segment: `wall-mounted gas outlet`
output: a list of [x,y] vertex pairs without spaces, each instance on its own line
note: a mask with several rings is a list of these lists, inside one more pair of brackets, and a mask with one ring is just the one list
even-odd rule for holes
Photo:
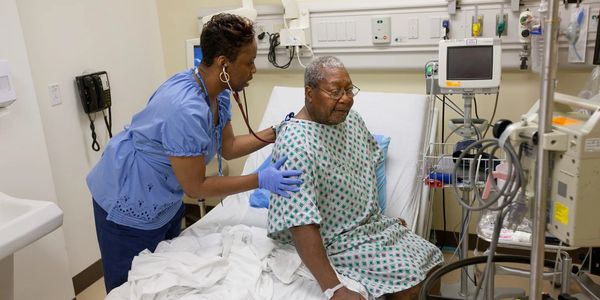
[[500,15],[496,15],[496,36],[500,37],[501,36],[506,36],[507,34],[508,26],[508,14],[502,14]]
[[471,28],[471,36],[474,37],[479,37],[482,35],[483,31],[483,15],[474,15],[473,17],[472,15]]
[[387,17],[373,17],[371,22],[372,34],[372,44],[389,44],[391,41],[391,19],[388,15]]

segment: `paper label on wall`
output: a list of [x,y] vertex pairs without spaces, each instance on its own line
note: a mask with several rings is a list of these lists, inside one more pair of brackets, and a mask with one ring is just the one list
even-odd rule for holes
[[600,152],[600,138],[590,138],[585,140],[584,149],[585,152]]
[[555,202],[554,211],[554,218],[559,222],[565,225],[569,224],[568,223],[568,215],[569,211],[568,207],[557,201]]
[[107,74],[100,74],[101,82],[102,80],[103,90],[105,91],[109,89],[110,89]]

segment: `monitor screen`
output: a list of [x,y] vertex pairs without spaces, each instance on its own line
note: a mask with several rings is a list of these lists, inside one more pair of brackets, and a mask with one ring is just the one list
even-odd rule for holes
[[447,47],[447,80],[491,80],[493,75],[493,45],[486,45],[484,46],[465,46]]
[[197,67],[201,62],[202,58],[202,54],[201,47],[198,45],[194,45],[193,47],[194,63],[194,67]]

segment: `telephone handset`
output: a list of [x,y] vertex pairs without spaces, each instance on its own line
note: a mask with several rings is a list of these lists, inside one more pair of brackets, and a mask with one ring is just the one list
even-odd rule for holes
[[77,84],[82,104],[85,113],[92,113],[101,111],[110,107],[111,103],[110,89],[107,72],[99,72],[76,77]]
[[[108,131],[110,137],[112,137],[111,127],[112,125],[110,87],[107,72],[103,71],[75,77],[83,109],[90,120],[90,128],[92,131],[92,149],[96,151],[100,151],[100,147],[96,139],[94,120],[90,114],[93,114],[97,112],[102,112]],[[104,111],[108,108],[108,118]]]

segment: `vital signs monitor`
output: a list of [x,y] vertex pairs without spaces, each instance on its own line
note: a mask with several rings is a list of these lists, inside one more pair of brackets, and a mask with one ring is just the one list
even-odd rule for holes
[[438,69],[440,92],[449,94],[456,93],[464,93],[481,94],[496,93],[500,84],[501,70],[501,45],[499,39],[491,38],[468,38],[459,40],[441,40],[439,44],[439,71]]

